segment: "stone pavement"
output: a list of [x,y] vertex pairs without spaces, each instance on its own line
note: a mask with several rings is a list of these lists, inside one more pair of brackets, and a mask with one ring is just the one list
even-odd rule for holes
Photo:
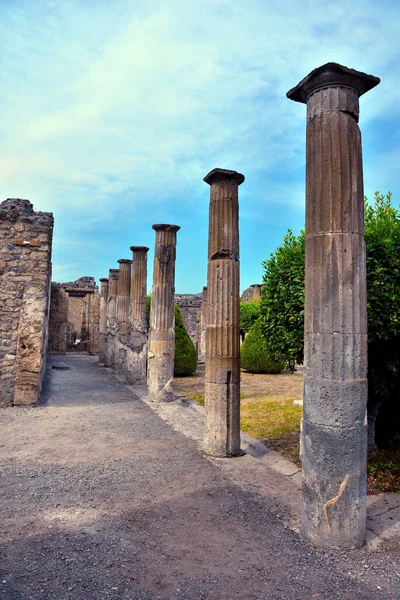
[[[233,460],[206,458],[214,462],[238,484],[244,489],[255,489],[259,492],[267,491],[270,496],[272,488],[276,496],[285,506],[287,510],[284,520],[297,534],[300,529],[301,475],[301,469],[295,464],[274,451],[269,449],[260,441],[241,431],[241,447],[246,454]],[[367,527],[366,546],[372,549],[376,548],[383,540],[400,539],[400,493],[379,493],[367,497]],[[145,386],[131,386],[132,391],[144,401],[176,430],[193,439],[202,447],[204,426],[204,408],[196,402],[178,395],[175,402],[156,404],[149,402]]]
[[[200,450],[202,408],[183,399],[168,405],[149,405],[138,397],[140,389],[133,390],[100,364],[95,356],[51,356],[47,371],[43,404],[35,408],[15,407],[0,412],[0,498],[1,516],[0,539],[0,600],[397,600],[400,596],[400,545],[396,539],[383,539],[390,531],[387,518],[398,511],[385,508],[385,497],[374,500],[372,522],[379,544],[345,552],[327,551],[309,546],[297,534],[299,498],[298,475],[291,465],[246,436],[242,443],[250,453],[236,459],[209,459]],[[179,426],[193,437],[182,435]]]

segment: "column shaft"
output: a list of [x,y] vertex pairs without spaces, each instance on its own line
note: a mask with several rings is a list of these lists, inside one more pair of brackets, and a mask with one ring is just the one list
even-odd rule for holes
[[126,376],[128,383],[139,385],[146,384],[147,360],[147,330],[146,307],[147,265],[147,253],[149,249],[146,247],[132,246],[133,257],[131,277],[130,304],[128,324],[127,347],[127,367]]
[[126,360],[127,338],[127,331],[130,297],[131,267],[132,261],[129,259],[121,259],[117,262],[120,263],[118,285],[117,308],[117,329],[115,339],[115,353],[114,368],[117,373],[122,374],[126,374]]
[[153,280],[151,304],[148,371],[147,378],[150,400],[158,402],[173,401],[173,395],[171,387],[174,370],[174,352],[175,348],[174,329],[175,260],[176,256],[176,232],[181,228],[174,225],[152,225],[156,233]]
[[203,179],[211,185],[210,200],[208,262],[207,297],[206,342],[205,405],[205,427],[204,450],[211,455],[225,457],[238,455],[240,451],[240,344],[239,321],[239,242],[238,219],[238,186],[243,182],[244,176],[233,171],[215,169]]
[[368,89],[368,76],[331,63],[314,71],[287,95],[292,99],[307,102],[306,240],[305,309],[305,365],[302,437],[303,480],[302,489],[302,535],[316,545],[331,548],[350,548],[362,544],[365,537],[366,497],[367,425],[366,410],[367,390],[366,260],[365,255],[361,140],[358,122],[359,95]]
[[117,325],[116,312],[116,307],[118,288],[119,269],[109,269],[109,290],[107,303],[106,318],[105,356],[104,363],[106,367],[114,367],[115,347],[115,334]]
[[99,337],[99,362],[103,365],[105,362],[105,343],[106,337],[107,315],[107,307],[109,284],[109,279],[107,278],[100,279],[101,284],[100,307]]

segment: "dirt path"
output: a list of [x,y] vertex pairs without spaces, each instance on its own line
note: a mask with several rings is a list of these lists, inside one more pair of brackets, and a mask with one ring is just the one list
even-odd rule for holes
[[272,509],[262,496],[243,490],[231,483],[218,467],[203,456],[194,441],[175,431],[91,356],[71,356],[53,358],[68,364],[69,370],[48,370],[46,403],[34,409],[14,408],[1,411],[0,505],[2,518],[0,532],[0,598],[6,600],[105,600],[110,599],[267,600],[351,600],[398,599],[400,594],[400,565],[398,543],[383,544],[375,553],[365,549],[344,553],[312,549],[285,526],[276,507]]

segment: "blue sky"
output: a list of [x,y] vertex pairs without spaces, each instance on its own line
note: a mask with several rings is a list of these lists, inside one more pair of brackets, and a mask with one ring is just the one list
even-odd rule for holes
[[371,198],[375,190],[392,191],[395,204],[399,205],[400,95],[399,6],[396,1],[256,0],[157,0],[62,0],[0,0],[0,85],[3,116],[0,123],[0,198],[15,197],[28,198],[36,209],[54,212],[53,280],[65,281],[88,275],[104,278],[119,258],[131,258],[130,245],[149,245],[149,288],[151,284],[154,240],[153,222],[179,224],[176,271],[176,292],[198,293],[206,283],[209,188],[202,179],[215,166],[241,171],[247,178],[239,189],[241,257],[241,290],[262,279],[262,262],[281,242],[287,227],[297,232],[304,226],[305,132],[305,105],[289,101],[284,94],[315,67],[331,60],[382,78],[382,84],[361,98],[360,123],[363,139],[365,194]]

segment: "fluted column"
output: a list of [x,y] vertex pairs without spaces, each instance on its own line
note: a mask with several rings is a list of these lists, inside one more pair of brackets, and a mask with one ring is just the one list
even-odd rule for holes
[[201,316],[200,321],[199,344],[199,349],[198,354],[200,358],[205,358],[206,352],[206,326],[207,304],[207,287],[204,285],[202,295]]
[[117,305],[117,329],[115,339],[115,353],[114,368],[117,373],[122,374],[126,374],[126,360],[127,338],[127,331],[130,297],[131,268],[132,260],[128,259],[121,259],[117,261],[120,265],[119,272],[118,286]]
[[126,378],[128,383],[139,385],[146,383],[147,360],[147,331],[146,308],[147,266],[147,253],[149,248],[141,246],[132,246],[133,258],[131,274],[130,302],[127,337],[127,365]]
[[244,176],[234,171],[214,168],[203,180],[211,186],[210,197],[208,258],[206,343],[205,402],[205,427],[204,450],[210,455],[222,457],[237,456],[240,452],[240,344],[239,321],[239,266],[238,187],[244,180]]
[[307,104],[305,329],[305,365],[302,437],[303,482],[302,487],[302,535],[319,547],[347,549],[364,543],[366,516],[367,414],[367,329],[366,306],[366,265],[364,237],[363,185],[361,139],[358,123],[359,97],[379,83],[379,79],[333,63],[328,63],[312,72],[287,94],[290,99]]
[[109,269],[109,285],[106,314],[106,326],[105,349],[105,356],[104,365],[107,367],[114,367],[115,347],[115,336],[117,324],[116,311],[118,288],[119,269]]
[[99,334],[99,363],[104,364],[105,362],[105,344],[106,336],[107,314],[107,307],[109,284],[109,278],[100,278],[101,285],[100,302],[100,311]]
[[176,242],[176,234],[180,227],[175,225],[160,224],[152,226],[156,233],[153,280],[151,303],[149,347],[147,380],[150,400],[157,402],[166,402],[174,400],[171,386],[174,370],[174,352],[175,348],[174,329],[174,308],[175,276]]

